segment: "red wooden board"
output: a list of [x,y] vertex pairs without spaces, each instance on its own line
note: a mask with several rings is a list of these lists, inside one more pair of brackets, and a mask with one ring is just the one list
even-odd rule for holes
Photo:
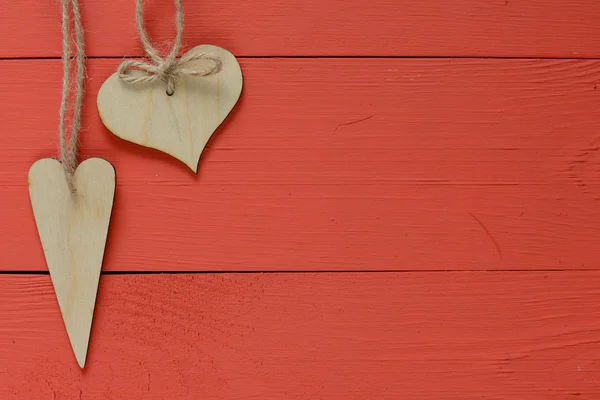
[[[600,56],[600,2],[593,0],[448,0],[441,1],[395,0],[349,1],[345,0],[256,0],[215,2],[187,0],[183,2],[186,15],[184,42],[191,46],[204,43],[216,44],[227,48],[236,55],[257,56],[435,56],[563,57],[575,58]],[[56,57],[60,55],[60,8],[56,1],[22,0],[0,2],[0,57]],[[102,1],[81,0],[88,56],[117,56],[141,54],[134,16],[135,0]],[[149,31],[158,42],[173,40],[173,0],[146,0],[146,20]]]
[[511,273],[354,273],[139,275],[102,276],[86,372],[81,373],[72,356],[48,276],[0,276],[0,398],[4,400],[41,399],[213,399],[410,399],[521,399],[534,400],[595,399],[600,397],[600,307],[600,272]]
[[[60,8],[57,1],[0,1],[0,289],[0,399],[102,400],[106,399],[414,400],[501,399],[552,400],[600,398],[600,285],[600,151],[600,60],[600,6],[593,0],[303,1],[282,0],[213,2],[185,0],[185,44],[217,43],[240,57],[246,83],[240,104],[203,153],[198,177],[170,157],[114,138],[101,124],[95,106],[96,92],[124,56],[142,56],[134,21],[135,1],[81,1],[89,60],[81,156],[104,156],[116,166],[118,188],[103,271],[135,273],[102,275],[87,367],[81,372],[74,360],[48,275],[28,199],[27,170],[36,159],[56,155],[61,68]],[[153,39],[160,44],[173,39],[173,1],[146,0],[146,22]],[[140,274],[146,272],[240,271],[256,273]]]
[[[101,124],[94,104],[98,87],[117,65],[119,60],[90,60],[82,146],[82,156],[103,156],[116,165],[118,186],[104,270],[386,270],[598,269],[600,182],[600,89],[600,61],[498,60],[341,59],[243,60],[245,86],[240,105],[203,154],[198,176],[194,176],[183,164],[158,152],[130,144],[112,136]],[[12,77],[0,82],[0,103],[4,109],[0,125],[0,185],[2,192],[0,224],[7,233],[0,243],[1,270],[46,270],[28,198],[26,172],[35,160],[55,154],[61,69],[59,60],[0,62],[0,75]]]

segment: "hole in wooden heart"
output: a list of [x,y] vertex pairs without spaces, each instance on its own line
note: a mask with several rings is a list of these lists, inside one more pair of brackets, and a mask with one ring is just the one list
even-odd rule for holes
[[[223,67],[218,76],[198,77],[188,76],[178,77],[177,85],[167,84],[158,80],[149,85],[138,88],[123,84],[117,73],[112,75],[104,82],[98,93],[97,104],[100,117],[105,126],[116,136],[134,143],[159,150],[181,161],[195,173],[198,169],[198,161],[208,140],[225,119],[238,100],[243,86],[243,79],[239,64],[233,55],[224,49],[208,45],[200,45],[189,51],[194,53],[216,53],[222,59]],[[173,97],[177,89],[179,99],[165,99],[164,94]]]

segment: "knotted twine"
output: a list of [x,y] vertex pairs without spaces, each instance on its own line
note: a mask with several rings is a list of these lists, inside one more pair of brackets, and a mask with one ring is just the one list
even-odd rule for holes
[[[68,185],[72,192],[75,192],[74,179],[74,174],[78,164],[78,137],[81,124],[81,111],[83,100],[83,85],[85,73],[84,35],[81,20],[79,5],[77,0],[62,0],[62,49],[63,73],[62,94],[59,115],[60,160],[65,172]],[[69,96],[70,86],[70,61],[71,56],[69,24],[70,26],[69,9],[70,4],[72,7],[74,30],[74,42],[76,51],[76,55],[75,59],[76,63],[75,84],[73,91],[73,113],[71,122],[70,137],[68,142],[66,136],[66,122],[67,104]]]
[[[144,25],[143,12],[143,0],[136,0],[136,22],[139,35],[146,53],[151,62],[136,60],[126,60],[118,68],[118,76],[125,82],[138,85],[152,83],[160,79],[166,83],[166,91],[169,96],[173,95],[175,90],[175,80],[182,75],[195,76],[209,76],[219,72],[222,64],[218,56],[202,53],[187,53],[177,60],[177,56],[181,47],[183,27],[183,13],[181,0],[175,0],[176,12],[176,35],[174,44],[169,54],[165,57],[161,57],[158,52],[151,44]],[[212,61],[209,63],[196,63],[200,60]],[[138,73],[133,73],[134,69]]]

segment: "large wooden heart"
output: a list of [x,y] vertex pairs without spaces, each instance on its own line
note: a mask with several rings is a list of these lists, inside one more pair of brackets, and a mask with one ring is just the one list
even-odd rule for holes
[[160,80],[143,86],[133,85],[122,81],[116,73],[109,77],[102,86],[98,94],[97,103],[99,114],[105,126],[115,135],[131,142],[162,151],[180,160],[196,173],[200,156],[206,144],[219,125],[223,122],[238,100],[242,89],[242,73],[238,62],[230,52],[217,46],[201,45],[189,51],[219,55],[222,62],[222,70],[214,75],[204,77],[182,76],[175,81],[176,92],[170,96],[166,94],[166,84]]
[[28,177],[30,198],[46,261],[69,338],[78,363],[83,368],[85,363],[98,285],[113,203],[115,188],[115,170],[108,161],[98,158],[92,158],[80,163],[74,175],[75,193],[69,187],[62,164],[55,159],[47,158],[35,162],[30,169]]

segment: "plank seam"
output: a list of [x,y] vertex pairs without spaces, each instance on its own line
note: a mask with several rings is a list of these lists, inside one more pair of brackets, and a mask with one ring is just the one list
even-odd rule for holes
[[[546,57],[542,56],[538,57],[508,56],[479,56],[475,55],[455,56],[393,56],[379,55],[357,56],[339,56],[305,55],[292,56],[286,55],[271,55],[267,56],[236,56],[237,60],[268,59],[338,59],[424,59],[441,60],[464,59],[491,60],[588,60],[592,61],[596,60],[600,60],[600,57]],[[32,61],[61,60],[60,56],[54,57],[0,57],[0,61]],[[92,60],[98,60],[134,58],[142,58],[142,56],[88,56],[87,59]]]
[[[354,273],[401,273],[405,274],[422,273],[473,273],[477,272],[486,273],[529,273],[592,272],[599,271],[596,269],[469,269],[457,270],[443,269],[435,270],[429,269],[423,270],[409,269],[389,270],[384,270],[230,270],[200,271],[183,271],[179,270],[173,271],[111,271],[101,272],[101,275],[189,275],[212,274],[325,274],[330,274],[339,273],[343,274]],[[49,271],[22,270],[1,270],[0,275],[49,275]]]

